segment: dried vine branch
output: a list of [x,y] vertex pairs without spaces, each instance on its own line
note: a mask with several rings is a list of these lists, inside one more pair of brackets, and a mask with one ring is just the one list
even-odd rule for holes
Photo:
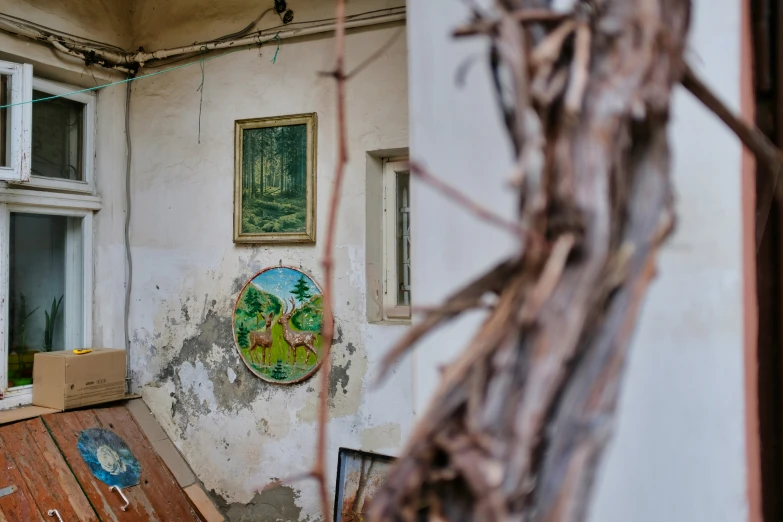
[[480,304],[483,296],[489,293],[498,295],[508,280],[519,268],[520,259],[509,259],[502,262],[477,279],[450,295],[446,300],[443,306],[426,314],[422,320],[408,329],[405,335],[389,349],[382,362],[378,380],[382,381],[386,376],[393,365],[418,341],[439,326],[457,317],[463,312]]
[[[682,57],[690,19],[690,0],[581,0],[568,15],[544,9],[545,0],[499,0],[500,19],[487,19],[476,13],[470,24],[455,31],[455,36],[484,35],[492,40],[490,59],[497,96],[517,158],[518,223],[503,222],[452,187],[415,166],[411,170],[482,219],[537,239],[525,242],[522,254],[503,262],[452,295],[439,307],[427,310],[424,316],[384,358],[382,374],[421,338],[464,311],[482,305],[488,293],[498,297],[464,353],[446,369],[429,411],[424,414],[387,480],[371,505],[370,521],[493,522],[583,522],[598,465],[611,430],[621,383],[622,371],[639,306],[654,274],[657,250],[674,226],[667,128],[671,90],[679,81],[727,124],[772,173],[775,186],[783,156],[762,134],[735,117],[684,63]],[[341,34],[338,30],[338,104],[340,149],[325,258],[327,310],[331,312],[331,252],[339,189],[346,156]],[[325,364],[320,407],[318,456],[312,474],[318,478],[325,518],[329,516],[324,470],[328,369]],[[329,312],[323,338],[331,340],[333,329]]]
[[691,68],[686,66],[682,81],[683,86],[689,91],[733,131],[742,142],[755,156],[760,163],[767,171],[768,175],[760,181],[767,185],[766,190],[761,191],[760,200],[757,205],[756,224],[756,245],[759,249],[773,200],[777,192],[780,175],[783,168],[783,153],[769,139],[761,130],[744,122],[729,109],[696,74]]
[[499,102],[517,155],[519,203],[518,225],[546,239],[546,244],[527,243],[520,258],[507,265],[501,285],[490,284],[498,268],[449,298],[441,309],[428,314],[387,356],[389,364],[422,336],[492,288],[499,294],[497,303],[458,361],[447,367],[434,399],[371,506],[371,520],[378,521],[576,522],[584,520],[597,464],[610,430],[620,386],[621,372],[639,304],[654,272],[656,251],[674,224],[666,131],[671,90],[684,74],[682,55],[689,22],[690,4],[687,0],[580,1],[570,15],[545,14],[538,0],[502,0],[498,20],[477,19],[456,34],[485,34],[492,40],[491,62]]
[[480,205],[451,185],[443,181],[432,174],[422,166],[412,161],[409,165],[410,172],[415,176],[434,188],[447,197],[459,205],[473,214],[478,218],[510,233],[520,239],[524,238],[529,236],[529,231],[517,223],[507,220],[492,212]]
[[337,140],[338,146],[333,189],[331,197],[328,224],[322,264],[324,272],[324,324],[322,330],[322,356],[321,381],[318,410],[318,423],[315,465],[309,474],[317,480],[323,520],[327,522],[331,521],[331,513],[326,474],[327,430],[329,414],[329,386],[331,371],[331,348],[334,336],[333,295],[333,258],[335,234],[345,168],[348,157],[345,102],[346,77],[344,64],[345,58],[345,0],[337,0],[335,51],[335,67],[332,74],[336,80],[337,108]]
[[[555,23],[563,21],[567,16],[566,14],[554,12],[549,9],[542,8],[540,9],[527,9],[511,13],[510,16],[519,23],[527,24],[538,23]],[[478,19],[470,24],[462,26],[456,29],[452,33],[454,37],[461,37],[474,36],[482,34],[490,34],[497,29],[497,22]]]

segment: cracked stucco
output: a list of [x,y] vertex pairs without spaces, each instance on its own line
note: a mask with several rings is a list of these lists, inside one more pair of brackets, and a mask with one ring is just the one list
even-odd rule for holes
[[[234,347],[230,318],[236,294],[219,295],[221,288],[234,289],[231,274],[242,269],[228,270],[222,266],[185,279],[192,288],[192,297],[177,295],[170,301],[159,301],[154,309],[144,309],[152,323],[151,328],[135,330],[133,358],[134,383],[162,425],[208,490],[240,520],[259,509],[258,492],[272,483],[306,471],[311,464],[315,441],[319,372],[313,379],[291,386],[270,385],[255,377],[243,364]],[[383,352],[367,354],[367,337],[358,324],[338,319],[333,354],[333,372],[328,386],[332,437],[329,443],[335,456],[339,446],[377,450],[399,448],[401,432],[409,426],[412,419],[409,395],[403,394],[406,400],[399,401],[397,388],[410,382],[407,375],[378,392],[367,392],[372,379],[368,374],[369,359],[379,360]],[[318,512],[311,486],[303,481],[292,485],[302,521]],[[254,263],[250,258],[229,256],[224,262],[245,266]],[[372,405],[377,400],[396,405],[391,408]],[[383,426],[376,437],[367,428]],[[185,313],[198,320],[185,320]],[[159,291],[151,284],[151,294]]]
[[[334,115],[330,84],[315,75],[332,57],[321,39],[285,43],[275,65],[253,53],[236,53],[206,66],[200,145],[196,130],[198,106],[192,92],[202,79],[198,68],[157,76],[135,86],[131,118],[134,152],[133,173],[133,220],[131,225],[134,265],[131,323],[133,384],[203,484],[231,520],[267,520],[266,516],[289,520],[317,520],[319,509],[314,481],[290,479],[309,470],[314,456],[320,372],[296,385],[269,385],[248,371],[235,350],[230,320],[236,298],[246,281],[263,268],[283,264],[302,268],[321,283],[322,240],[334,161]],[[329,384],[328,476],[335,476],[338,447],[374,449],[394,453],[413,423],[411,373],[404,363],[386,384],[374,386],[382,354],[402,332],[402,327],[366,323],[364,240],[364,160],[360,151],[404,147],[407,141],[405,38],[396,41],[379,70],[355,80],[363,95],[353,97],[349,142],[357,157],[349,163],[335,255],[335,319],[337,330],[332,353],[333,372]],[[237,246],[232,242],[233,172],[233,122],[238,119],[305,112],[318,111],[318,243],[314,246]],[[348,42],[356,48],[374,48],[386,41],[394,27],[352,34]]]

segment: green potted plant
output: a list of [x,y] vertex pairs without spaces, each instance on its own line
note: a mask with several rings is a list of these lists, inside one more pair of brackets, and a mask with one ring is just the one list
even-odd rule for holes
[[29,351],[29,346],[27,343],[27,337],[28,331],[27,327],[30,317],[37,311],[39,306],[29,312],[25,295],[20,293],[19,304],[19,308],[15,311],[14,338],[12,345],[12,349],[16,356],[17,363],[13,368],[9,360],[9,387],[27,385],[32,383],[32,357],[27,357]]
[[53,343],[54,331],[59,310],[63,297],[62,295],[59,299],[53,298],[51,309],[51,314],[49,311],[45,311],[46,322],[45,325],[44,340],[42,346],[42,350],[45,352],[50,352],[53,348]]

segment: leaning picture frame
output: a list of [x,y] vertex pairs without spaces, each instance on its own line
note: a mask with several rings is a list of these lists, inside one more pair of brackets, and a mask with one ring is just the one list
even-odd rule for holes
[[337,480],[335,491],[334,522],[359,522],[366,519],[368,508],[372,499],[384,482],[395,458],[387,455],[341,447],[338,453]]
[[233,237],[234,243],[275,244],[314,244],[316,240],[316,191],[317,113],[309,113],[276,117],[236,120],[235,126],[234,208]]

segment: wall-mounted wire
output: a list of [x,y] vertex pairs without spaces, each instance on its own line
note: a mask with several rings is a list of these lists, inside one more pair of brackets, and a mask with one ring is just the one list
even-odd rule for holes
[[[90,44],[84,39],[62,36],[48,29],[34,28],[29,23],[22,31],[5,30],[10,34],[45,42],[60,51],[83,60],[87,65],[96,63],[108,68],[115,68],[129,73],[144,67],[147,62],[190,55],[195,56],[201,52],[222,49],[234,49],[262,44],[267,39],[281,40],[331,32],[335,29],[335,19],[327,19],[293,22],[293,11],[286,9],[282,17],[284,24],[250,33],[235,39],[232,35],[226,35],[219,39],[176,48],[163,49],[151,52],[141,50],[133,52],[119,52],[104,46],[100,47]],[[349,29],[401,21],[405,21],[406,15],[405,5],[392,8],[381,9],[345,16],[345,28]],[[237,33],[242,33],[256,26],[255,22]],[[259,20],[265,15],[265,11],[256,19]]]
[[126,274],[125,295],[123,324],[126,350],[126,392],[130,394],[132,385],[131,378],[131,341],[129,323],[133,274],[133,265],[130,241],[131,206],[132,202],[131,183],[132,145],[130,129],[130,110],[132,87],[132,82],[129,81],[126,86],[125,117],[126,151],[125,188],[126,210],[124,228],[124,241],[126,261]]

